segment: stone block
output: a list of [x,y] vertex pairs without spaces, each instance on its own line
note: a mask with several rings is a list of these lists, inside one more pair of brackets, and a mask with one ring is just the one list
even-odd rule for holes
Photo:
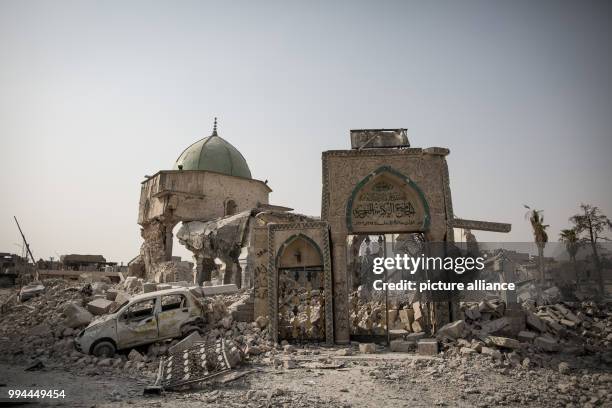
[[488,337],[487,338],[487,343],[494,345],[498,347],[506,348],[511,349],[516,349],[520,348],[520,342],[514,339],[504,337],[496,336],[490,336]]
[[407,352],[411,351],[414,347],[414,342],[404,341],[406,340],[401,340],[397,339],[399,340],[392,340],[390,343],[390,350],[393,352]]
[[422,310],[420,302],[415,302],[412,304],[413,312],[413,317],[415,321],[421,319],[423,315],[422,312]]
[[359,346],[359,350],[361,353],[370,354],[376,353],[376,345],[373,343],[360,343]]
[[106,293],[106,299],[113,301],[115,301],[115,300],[117,296],[118,290],[114,289],[108,289]]
[[537,336],[538,335],[534,332],[528,331],[522,331],[518,333],[518,340],[522,342],[532,342]]
[[415,343],[424,338],[425,338],[425,333],[421,331],[422,332],[417,332],[408,334],[405,338],[406,340],[407,341]]
[[436,335],[440,337],[444,337],[454,339],[461,338],[465,329],[465,322],[462,320],[457,320],[457,321],[449,323],[443,326],[437,331]]
[[529,312],[527,313],[526,314],[526,320],[527,326],[536,330],[542,333],[546,331],[546,323],[538,316],[533,313]]
[[436,339],[428,338],[418,340],[417,345],[418,354],[423,355],[437,355],[439,351],[438,341]]
[[144,283],[143,284],[143,291],[144,293],[148,293],[153,292],[157,290],[157,284],[153,282],[146,282]]
[[63,310],[63,314],[67,317],[62,324],[66,326],[74,329],[79,327],[88,325],[93,319],[93,315],[88,311],[75,303],[71,302],[66,304]]
[[156,290],[159,291],[163,290],[172,289],[172,286],[168,284],[162,283],[156,285]]
[[556,340],[546,336],[539,336],[541,337],[536,337],[534,341],[534,345],[544,351],[550,352],[554,352],[559,350],[559,345]]
[[416,333],[424,331],[423,330],[423,328],[420,322],[415,320],[416,321],[412,322],[411,329],[412,327],[412,331]]
[[489,334],[493,334],[498,333],[502,331],[508,327],[510,323],[508,318],[503,317],[501,318],[492,320],[485,322],[481,324],[481,329],[483,333]]
[[97,298],[99,299],[95,299],[87,304],[87,309],[94,315],[101,315],[109,313],[110,309],[113,304],[113,302],[109,300],[101,298]]
[[400,309],[398,313],[399,318],[402,323],[410,325],[411,323],[414,319],[414,310],[412,309]]
[[499,350],[488,347],[482,347],[481,349],[481,353],[490,356],[496,360],[500,360],[502,359],[502,355],[500,351]]

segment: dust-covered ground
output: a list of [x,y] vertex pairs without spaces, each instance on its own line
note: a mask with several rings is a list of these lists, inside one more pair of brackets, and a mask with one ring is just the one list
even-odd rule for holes
[[[277,354],[282,366],[275,362],[247,363],[222,378],[178,392],[165,392],[159,396],[143,396],[143,389],[153,381],[102,368],[84,373],[82,369],[49,365],[35,371],[26,371],[24,366],[0,364],[0,394],[7,399],[9,389],[56,389],[65,391],[65,398],[39,400],[39,405],[81,407],[194,407],[198,406],[235,407],[273,407],[277,406],[298,407],[379,407],[383,406],[428,407],[434,406],[467,407],[523,406],[532,407],[567,407],[612,406],[612,367],[599,364],[595,361],[567,358],[569,369],[558,370],[563,355],[549,355],[543,368],[515,365],[480,354],[464,354],[451,349],[437,357],[425,357],[410,353],[390,353],[383,350],[375,354],[360,355],[355,346],[355,355],[341,356],[338,349],[308,347],[304,349],[298,348]],[[286,361],[293,361],[295,368],[287,368]]]

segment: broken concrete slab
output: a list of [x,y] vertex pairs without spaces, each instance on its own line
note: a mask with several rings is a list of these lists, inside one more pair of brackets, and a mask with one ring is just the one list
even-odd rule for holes
[[417,350],[420,355],[437,355],[439,352],[439,348],[437,339],[429,338],[425,338],[417,341]]
[[415,343],[403,340],[392,340],[390,343],[390,350],[393,352],[410,352],[414,347]]
[[127,357],[129,361],[143,362],[144,360],[144,356],[135,349],[132,349],[128,355],[128,357]]
[[65,319],[62,324],[67,327],[73,328],[77,328],[88,325],[93,319],[93,315],[88,311],[79,305],[73,302],[69,302],[64,306],[63,313],[66,318]]
[[441,327],[436,334],[439,337],[444,337],[448,338],[455,339],[462,337],[464,331],[466,326],[464,320],[457,320],[457,321],[449,323]]
[[94,315],[101,315],[109,313],[110,309],[114,302],[103,298],[97,298],[87,304],[87,309]]

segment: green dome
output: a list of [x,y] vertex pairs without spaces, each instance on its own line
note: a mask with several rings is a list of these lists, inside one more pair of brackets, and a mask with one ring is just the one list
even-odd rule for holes
[[209,171],[251,179],[251,173],[247,163],[243,156],[235,147],[225,140],[217,135],[216,129],[211,136],[202,139],[192,144],[183,151],[177,160],[174,166],[174,170],[178,170],[180,165],[182,165],[182,170],[202,170]]

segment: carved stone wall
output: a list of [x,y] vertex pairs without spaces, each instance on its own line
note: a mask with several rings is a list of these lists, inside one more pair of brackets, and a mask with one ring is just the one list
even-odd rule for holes
[[[430,241],[452,240],[452,204],[446,160],[449,150],[444,148],[404,148],[400,149],[375,149],[328,151],[323,153],[323,164],[322,219],[329,223],[331,234],[331,249],[334,272],[333,276],[336,343],[346,343],[350,341],[346,253],[347,235],[352,233],[375,232],[381,233],[396,232],[423,232]],[[358,210],[366,212],[362,218],[368,219],[367,228],[360,227],[350,221],[363,213],[355,213],[355,201],[362,203]],[[376,197],[359,195],[364,186],[382,197],[380,203],[376,203]],[[387,173],[387,177],[379,187],[369,182]],[[403,180],[403,185],[397,180]]]
[[317,247],[321,254],[323,262],[323,272],[325,307],[325,328],[326,342],[330,344],[334,343],[334,312],[332,280],[332,269],[330,252],[329,229],[327,222],[309,222],[274,224],[268,224],[268,274],[267,278],[268,286],[268,312],[274,340],[278,342],[278,273],[277,256],[292,239],[297,236],[304,237],[311,241]]

